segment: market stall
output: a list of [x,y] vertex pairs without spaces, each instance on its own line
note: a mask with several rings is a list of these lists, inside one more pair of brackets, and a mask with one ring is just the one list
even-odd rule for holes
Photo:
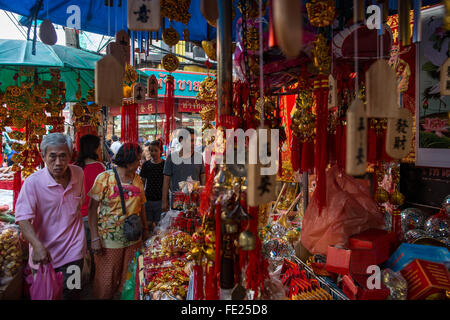
[[[163,100],[165,117],[160,131],[163,143],[168,146],[176,129],[175,80],[173,74],[179,67],[179,58],[171,50],[181,39],[200,42],[209,59],[218,61],[217,76],[209,73],[199,85],[196,103],[201,115],[206,178],[204,187],[191,179],[180,183],[180,191],[173,194],[172,209],[164,213],[152,236],[130,264],[122,298],[147,300],[396,300],[449,299],[450,285],[450,216],[448,161],[444,160],[449,148],[448,123],[448,23],[450,9],[440,5],[432,7],[438,1],[416,1],[413,6],[407,1],[376,1],[375,16],[370,16],[364,1],[311,0],[305,3],[298,1],[217,1],[217,9],[196,1],[153,1],[151,11],[141,1],[129,1],[127,6],[116,7],[93,2],[89,9],[101,12],[122,11],[112,19],[122,24],[121,31],[108,29],[89,19],[83,20],[83,27],[115,35],[115,41],[108,44],[107,55],[95,61],[95,84],[84,96],[78,75],[74,116],[79,124],[96,127],[101,123],[95,116],[103,105],[109,108],[121,106],[121,142],[137,143],[139,136],[139,107],[153,102],[158,110],[158,82],[154,76],[143,82],[134,67],[134,53],[148,50],[153,37],[162,40],[169,48],[161,62],[167,73]],[[3,98],[8,108],[3,107],[4,124],[26,129],[14,132],[13,137],[27,141],[26,147],[15,145],[15,149],[25,153],[16,156],[14,171],[27,177],[38,166],[37,145],[45,130],[44,125],[54,124],[53,130],[61,130],[60,114],[66,88],[59,69],[49,69],[51,78],[41,82],[38,71],[21,68],[16,75],[18,83],[7,87]],[[447,170],[432,204],[415,203],[411,192],[423,193],[424,186],[413,187],[404,165],[423,164],[434,165],[431,171]],[[3,272],[8,276],[18,271],[16,234],[8,226],[2,234],[8,246],[2,250]],[[60,22],[61,11],[47,7],[47,16]],[[37,6],[31,19],[37,19],[42,13]],[[52,115],[47,119],[43,106]],[[19,10],[10,3],[7,8]]]

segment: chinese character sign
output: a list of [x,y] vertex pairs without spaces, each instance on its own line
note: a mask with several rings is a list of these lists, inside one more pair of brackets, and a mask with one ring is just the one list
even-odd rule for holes
[[347,142],[346,165],[346,170],[347,174],[356,176],[365,174],[367,163],[367,128],[368,130],[367,118],[365,114],[363,102],[357,98],[347,111]]
[[160,0],[128,0],[128,27],[130,30],[141,31],[158,31],[160,27]]
[[387,126],[386,143],[386,153],[390,156],[395,159],[401,159],[405,157],[409,153],[412,148],[413,124],[413,120],[411,112],[407,109],[403,108],[399,108],[397,117],[393,118],[388,118]]

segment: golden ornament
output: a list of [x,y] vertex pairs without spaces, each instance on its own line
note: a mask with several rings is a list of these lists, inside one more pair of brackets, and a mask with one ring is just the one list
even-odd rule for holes
[[179,64],[179,60],[178,59],[175,55],[171,54],[168,54],[163,57],[163,59],[162,64],[164,69],[168,71],[168,72],[172,72],[178,69]]
[[326,39],[321,33],[314,42],[314,47],[312,51],[313,57],[314,66],[318,69],[321,74],[328,74],[331,67],[331,59],[329,51],[329,47]]
[[179,35],[177,31],[172,27],[169,27],[163,32],[162,37],[163,41],[170,47],[175,46],[179,41]]
[[388,192],[384,189],[380,187],[376,190],[374,197],[374,200],[379,204],[381,204],[386,202],[389,200],[389,196]]
[[215,61],[217,60],[217,47],[216,40],[211,40],[213,41],[202,41],[202,47],[209,59]]
[[212,246],[208,246],[205,251],[205,256],[208,260],[213,261],[215,260],[215,251],[213,247]]
[[404,195],[397,190],[395,190],[390,196],[390,203],[394,205],[399,206],[403,204],[405,199]]
[[298,95],[296,99],[296,110],[291,118],[291,129],[294,135],[299,138],[303,142],[311,141],[314,139],[316,126],[315,122],[316,117],[312,110],[313,104],[313,95],[311,90],[301,90]]
[[134,67],[128,64],[126,64],[125,69],[124,82],[128,85],[132,85],[130,84],[135,83],[138,77],[137,73]]
[[308,17],[310,24],[316,27],[325,27],[329,25],[333,22],[335,15],[335,4],[334,0],[313,0],[306,4],[307,11]]
[[171,20],[177,21],[187,25],[191,16],[189,12],[190,0],[161,0],[160,5],[160,12],[162,17],[165,17]]
[[83,115],[83,111],[84,111],[83,107],[81,103],[76,103],[73,107],[73,114],[77,117],[81,117]]

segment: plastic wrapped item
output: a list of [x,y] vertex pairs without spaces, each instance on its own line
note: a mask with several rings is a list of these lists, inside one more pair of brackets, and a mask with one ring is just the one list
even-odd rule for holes
[[351,235],[357,234],[371,228],[380,229],[384,229],[385,224],[383,215],[378,212],[377,206],[370,193],[370,189],[363,185],[356,179],[345,174],[343,170],[340,169],[336,166],[332,166],[327,172],[326,178],[327,192],[327,199],[326,206],[319,212],[317,197],[317,193],[313,194],[311,201],[305,213],[302,225],[301,241],[304,247],[310,252],[314,254],[326,254],[328,246],[339,245],[348,247],[348,240]]
[[155,227],[155,232],[163,235],[168,232],[172,224],[174,219],[179,215],[180,211],[175,210],[171,210],[162,214],[161,218],[156,228]]
[[280,265],[271,273],[269,273],[269,278],[264,281],[264,287],[265,289],[262,298],[264,300],[284,300],[287,298],[285,293],[285,289],[281,280],[280,279],[281,275],[282,265]]
[[2,283],[8,282],[5,279],[12,279],[16,274],[22,262],[22,253],[21,246],[19,238],[19,231],[17,225],[5,224],[0,229],[0,278]]
[[31,300],[61,300],[63,291],[63,276],[62,272],[56,272],[50,264],[40,264],[39,268],[35,275],[29,275],[27,278],[27,282],[30,286],[30,296]]
[[390,269],[384,269],[382,272],[382,281],[385,286],[390,289],[390,294],[386,300],[407,300],[408,287],[407,282],[400,272],[395,272]]

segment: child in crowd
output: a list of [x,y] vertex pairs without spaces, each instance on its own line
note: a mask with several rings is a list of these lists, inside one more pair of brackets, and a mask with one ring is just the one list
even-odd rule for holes
[[151,158],[142,165],[140,175],[144,182],[147,202],[145,206],[148,224],[150,229],[154,228],[160,219],[162,209],[162,197],[163,175],[163,170],[165,162],[161,157],[163,149],[161,140],[154,140],[148,146]]

